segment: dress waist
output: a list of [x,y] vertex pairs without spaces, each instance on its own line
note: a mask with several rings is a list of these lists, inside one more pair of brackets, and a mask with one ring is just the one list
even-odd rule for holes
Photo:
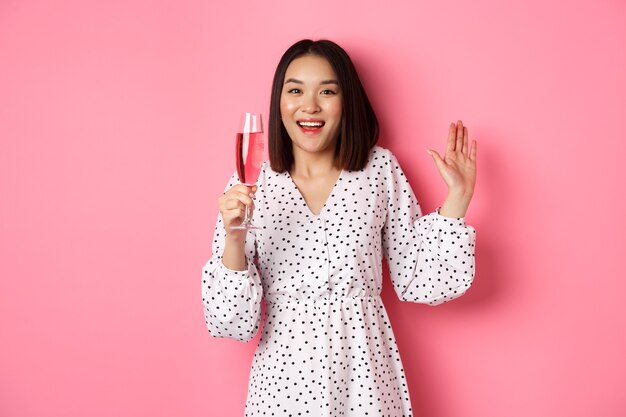
[[364,302],[380,301],[380,295],[349,296],[341,295],[326,294],[322,296],[300,297],[296,295],[283,293],[274,293],[272,294],[267,294],[264,296],[266,303],[271,304],[296,303],[320,303],[325,304],[347,302],[353,302],[366,301]]

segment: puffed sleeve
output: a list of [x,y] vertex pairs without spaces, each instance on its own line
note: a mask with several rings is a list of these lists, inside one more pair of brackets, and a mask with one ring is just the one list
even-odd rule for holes
[[434,305],[440,304],[458,297],[465,293],[473,281],[475,270],[474,256],[475,240],[475,229],[466,225],[463,218],[449,218],[439,215],[437,211],[422,217],[420,207],[408,182],[395,157],[389,152],[388,173],[386,180],[388,202],[387,213],[382,235],[384,253],[387,259],[394,288],[401,300]]
[[[254,231],[248,231],[245,245],[247,262],[247,270],[241,271],[234,271],[226,268],[222,262],[222,256],[225,238],[225,231],[222,217],[218,213],[212,248],[212,256],[203,268],[202,277],[202,295],[206,325],[212,336],[230,338],[246,342],[253,338],[259,329],[261,315],[262,283],[255,262],[255,238]],[[237,177],[234,173],[225,190],[237,183]]]

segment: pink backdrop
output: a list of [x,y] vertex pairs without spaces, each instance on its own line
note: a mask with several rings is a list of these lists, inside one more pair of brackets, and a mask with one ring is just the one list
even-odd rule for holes
[[271,79],[276,62],[286,46],[303,37],[335,39],[352,54],[382,124],[382,143],[396,153],[425,209],[434,209],[446,190],[424,149],[443,148],[449,122],[461,117],[480,144],[478,189],[467,219],[478,230],[477,275],[474,286],[461,300],[436,308],[399,302],[388,284],[384,293],[404,361],[417,417],[623,416],[626,412],[626,323],[624,259],[625,242],[624,155],[626,151],[626,4],[623,0],[407,1],[242,2],[117,0],[0,1],[0,416],[242,416],[255,338],[250,344],[211,338],[205,328],[200,295],[200,271],[209,254],[217,198],[233,169],[233,130],[241,110],[267,111]]

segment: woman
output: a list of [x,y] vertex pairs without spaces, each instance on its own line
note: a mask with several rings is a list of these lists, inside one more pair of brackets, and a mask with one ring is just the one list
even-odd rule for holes
[[[353,65],[345,51],[332,42],[303,40],[288,48],[276,69],[272,90],[269,131],[270,163],[264,166],[256,187],[239,185],[235,174],[218,202],[220,210],[213,243],[213,256],[204,267],[202,291],[207,327],[213,336],[249,341],[260,326],[262,297],[266,302],[266,320],[253,361],[246,404],[246,416],[366,416],[412,416],[410,398],[398,350],[380,295],[382,282],[382,258],[386,256],[395,291],[402,300],[434,305],[456,298],[465,292],[474,278],[474,230],[463,221],[473,193],[475,180],[476,143],[469,147],[467,129],[459,122],[450,126],[445,156],[429,151],[449,190],[439,211],[423,216],[411,189],[393,154],[375,145],[378,137],[378,122]],[[265,228],[249,232],[230,229],[243,220],[245,206],[255,207],[254,221]]]

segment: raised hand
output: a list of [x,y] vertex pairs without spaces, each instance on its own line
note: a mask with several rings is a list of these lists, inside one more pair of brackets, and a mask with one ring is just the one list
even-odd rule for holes
[[460,120],[455,124],[451,122],[445,153],[443,159],[434,149],[427,152],[432,156],[441,176],[448,187],[448,195],[440,210],[440,215],[451,217],[464,217],[472,197],[476,181],[476,164],[477,144],[474,139],[469,147],[468,130],[463,124]]

